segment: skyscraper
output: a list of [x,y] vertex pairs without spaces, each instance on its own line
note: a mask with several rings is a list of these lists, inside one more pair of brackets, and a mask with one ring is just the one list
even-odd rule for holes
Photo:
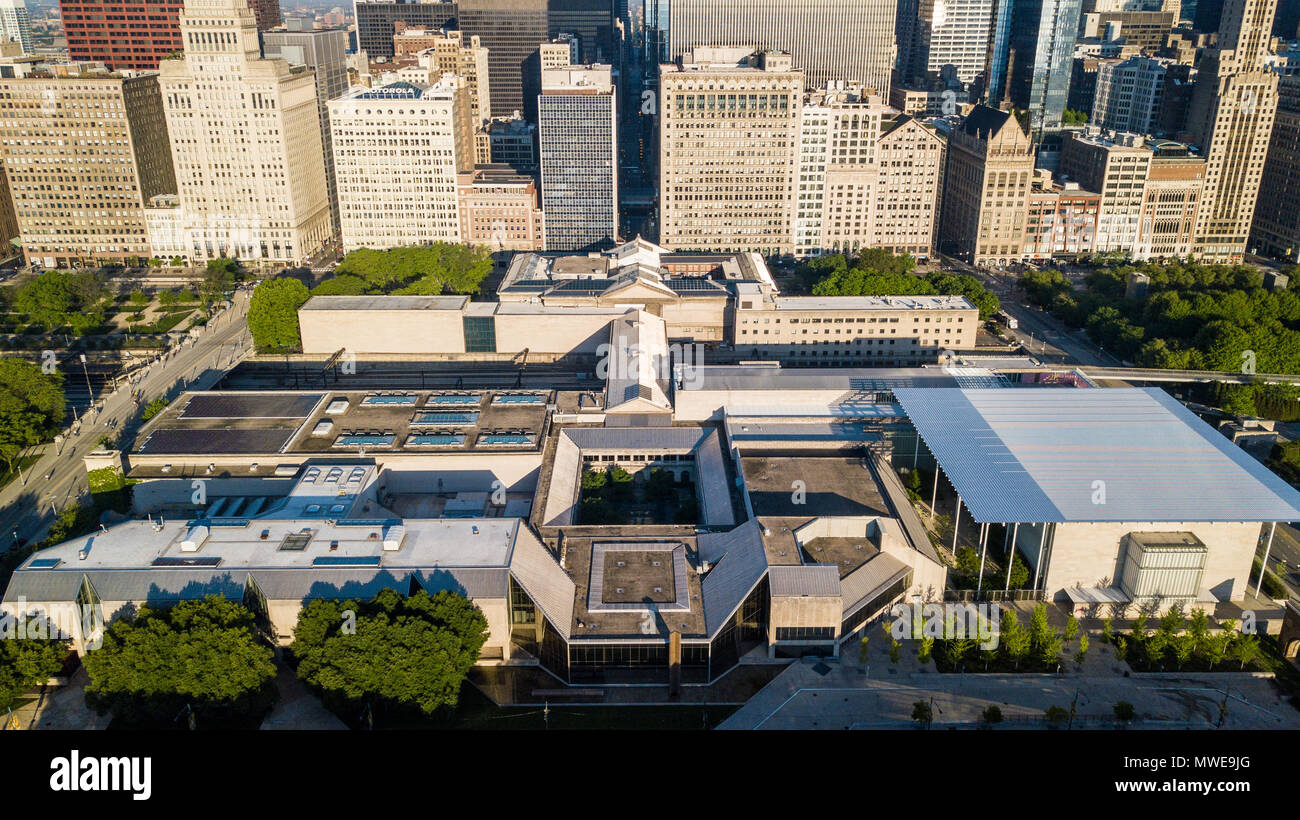
[[446,72],[454,72],[467,83],[471,107],[471,120],[476,127],[490,117],[490,88],[488,51],[477,36],[467,36],[459,30],[431,31],[416,29],[395,34],[393,40],[397,55],[418,53],[436,77]]
[[329,103],[341,217],[343,250],[348,251],[363,247],[378,249],[462,240],[457,195],[458,175],[473,170],[473,143],[467,87],[460,79],[449,74],[430,87],[401,81],[375,89],[355,88],[342,98]]
[[341,96],[348,91],[349,83],[347,65],[347,32],[343,29],[313,29],[309,20],[290,18],[289,28],[265,31],[262,36],[264,59],[283,59],[293,66],[304,66],[313,69],[316,83],[316,94],[321,131],[326,180],[334,232],[338,235],[339,219],[331,139],[328,116],[328,102]]
[[183,0],[144,0],[140,2],[126,2],[122,0],[60,0],[59,5],[71,61],[98,61],[113,69],[157,70],[161,61],[183,47],[178,20]]
[[394,56],[394,23],[400,21],[412,29],[437,30],[443,28],[456,18],[458,9],[456,3],[451,0],[444,0],[440,2],[407,2],[403,0],[356,0],[354,5],[356,18],[357,46],[371,58]]
[[1260,200],[1256,206],[1250,240],[1257,252],[1286,259],[1292,262],[1300,261],[1300,75],[1284,76],[1279,80],[1279,102],[1261,185],[1269,192],[1268,198]]
[[808,87],[826,87],[836,82],[857,83],[884,96],[888,94],[897,51],[895,30],[896,0],[673,0],[669,3],[668,60],[676,59],[696,47],[733,46],[768,51],[784,51],[790,53],[793,67],[803,71]]
[[1029,196],[1034,172],[1034,156],[1030,137],[1016,116],[980,104],[951,132],[946,160],[940,232],[940,247],[972,264],[1004,266],[1019,259],[1024,251]]
[[527,70],[535,59],[539,45],[548,40],[548,0],[460,0],[458,17],[460,29],[468,34],[479,37],[483,46],[487,48],[490,84],[491,117],[509,116],[515,111],[522,111],[532,121],[536,120],[536,96],[539,92],[535,72]]
[[804,86],[804,73],[792,65],[790,54],[775,52],[750,53],[749,48],[726,48],[697,48],[674,64],[661,65],[659,102],[660,142],[660,239],[663,244],[681,250],[717,252],[751,251],[769,254],[793,254],[800,143],[800,115]]
[[163,60],[159,70],[180,200],[177,230],[186,237],[192,261],[230,256],[253,262],[303,263],[333,239],[314,73],[290,67],[283,59],[261,59],[256,20],[247,0],[187,0],[179,21],[185,45],[184,58]]
[[615,90],[609,65],[590,65],[549,69],[542,72],[541,94],[538,100],[538,133],[545,240],[545,247],[553,252],[612,248],[617,238],[618,217],[617,196],[617,114]]
[[74,65],[57,71],[35,70],[24,77],[0,80],[0,103],[6,112],[0,146],[27,262],[51,268],[149,257],[151,248],[143,211],[151,197],[176,191],[163,119],[163,107],[157,75],[126,77]]
[[906,0],[912,8],[908,14],[903,13],[904,4],[900,4],[898,29],[900,81],[908,82],[941,76],[946,69],[963,84],[969,84],[986,71],[987,47],[996,0]]
[[1067,102],[1074,50],[1080,19],[1081,0],[1002,0],[995,20],[988,97],[991,106],[1008,98],[1016,107],[1029,111],[1030,134],[1037,142],[1045,131],[1059,130]]
[[28,12],[24,0],[0,0],[0,39],[11,42],[16,42],[20,44],[24,53],[32,53],[34,45]]
[[1193,254],[1212,262],[1238,262],[1244,253],[1264,167],[1277,103],[1279,77],[1265,65],[1276,0],[1225,0],[1216,47],[1208,50],[1202,58],[1188,115],[1188,129],[1206,162],[1206,182],[1198,215]]

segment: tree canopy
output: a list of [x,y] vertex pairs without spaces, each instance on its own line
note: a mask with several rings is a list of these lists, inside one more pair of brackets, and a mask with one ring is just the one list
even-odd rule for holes
[[47,271],[17,288],[13,296],[12,309],[27,315],[32,321],[48,330],[69,326],[74,333],[80,334],[103,323],[105,316],[105,301],[109,295],[107,289],[96,273]]
[[48,374],[35,364],[15,358],[0,358],[0,456],[11,468],[23,449],[49,440],[60,428],[65,412],[62,375],[56,371]]
[[[1019,283],[1031,301],[1046,308],[1071,327],[1082,328],[1109,352],[1140,367],[1243,372],[1300,374],[1300,294],[1294,287],[1272,291],[1263,287],[1263,274],[1251,265],[1207,265],[1189,262],[1120,264],[1107,264],[1085,277],[1083,289],[1076,289],[1058,270],[1032,271],[1020,276]],[[1259,385],[1222,385],[1212,388],[1214,402],[1231,412],[1249,414],[1271,409],[1277,418],[1294,417],[1297,393],[1293,388]],[[1150,277],[1145,299],[1125,298],[1127,275],[1137,272]]]
[[188,705],[202,724],[206,718],[218,721],[261,718],[276,699],[274,652],[255,637],[252,613],[241,605],[211,594],[202,600],[184,601],[168,608],[141,607],[136,615],[119,618],[107,628],[101,648],[88,652],[82,660],[91,681],[86,689],[87,703],[101,712],[111,710],[115,717],[131,722],[169,722]]
[[299,280],[286,277],[262,281],[253,291],[247,315],[247,323],[258,352],[274,352],[298,350],[301,344],[297,311],[309,298],[308,290]]
[[336,268],[334,278],[321,283],[312,290],[313,295],[399,294],[410,295],[436,295],[444,293],[472,294],[478,292],[482,281],[492,270],[492,259],[487,248],[440,242],[429,245],[378,250],[363,248],[348,253]]
[[6,614],[0,614],[0,711],[9,708],[17,698],[34,686],[41,684],[59,672],[70,650],[65,640],[57,639],[58,630],[44,619],[35,617],[19,618]]
[[315,599],[301,610],[291,651],[298,660],[297,676],[321,694],[328,708],[350,716],[359,714],[366,704],[375,712],[434,714],[441,707],[456,707],[461,686],[487,638],[487,620],[477,606],[462,596],[445,590],[432,595],[422,590],[406,598],[388,588],[367,602]]
[[934,271],[923,278],[912,274],[917,262],[909,255],[896,256],[880,249],[864,249],[854,256],[836,254],[820,257],[801,264],[795,272],[814,295],[825,296],[950,295],[965,296],[979,309],[981,319],[992,317],[1001,307],[998,298],[984,287],[975,276]]

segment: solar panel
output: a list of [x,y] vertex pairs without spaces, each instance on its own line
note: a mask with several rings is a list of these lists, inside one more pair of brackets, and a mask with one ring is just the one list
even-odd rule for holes
[[312,566],[379,566],[382,556],[374,555],[372,556],[321,556],[314,558],[312,562]]
[[191,397],[179,416],[186,418],[301,418],[308,415],[325,394],[318,393],[302,394],[284,393],[252,393],[239,395],[221,394],[202,394]]
[[374,446],[391,446],[395,439],[395,434],[381,434],[377,435],[365,434],[347,434],[338,436],[332,446],[345,447]]
[[477,404],[481,402],[482,394],[444,394],[430,396],[427,402],[430,405],[462,405]]
[[461,434],[418,434],[409,436],[406,442],[406,446],[458,446],[464,443],[465,439],[465,435]]
[[140,452],[150,454],[229,454],[280,453],[296,431],[291,426],[253,429],[194,429],[166,428],[153,431],[140,447]]
[[184,557],[165,556],[155,558],[150,564],[155,567],[214,567],[220,564],[221,558],[216,556],[206,556]]
[[410,422],[411,426],[468,426],[476,424],[479,416],[479,411],[469,411],[467,412],[426,412],[416,413]]
[[381,394],[377,395],[366,396],[360,404],[367,406],[392,406],[415,405],[417,398],[415,395],[398,394]]

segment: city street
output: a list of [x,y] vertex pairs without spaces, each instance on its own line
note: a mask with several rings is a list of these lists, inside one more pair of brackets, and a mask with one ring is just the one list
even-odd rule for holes
[[97,411],[88,412],[64,430],[65,441],[45,445],[42,459],[27,470],[24,479],[12,481],[0,491],[0,530],[6,550],[20,540],[31,542],[40,538],[58,510],[89,496],[83,457],[97,447],[101,436],[121,433],[129,443],[143,405],[160,396],[172,397],[182,389],[208,387],[252,349],[244,319],[250,295],[241,290],[235,293],[231,306],[216,315],[196,336],[187,338],[148,365],[124,378],[113,393],[98,397]]

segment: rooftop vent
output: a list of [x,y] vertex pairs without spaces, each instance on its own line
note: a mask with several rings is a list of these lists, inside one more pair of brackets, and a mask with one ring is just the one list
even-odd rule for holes
[[209,534],[209,528],[203,525],[199,525],[190,528],[181,543],[180,548],[182,552],[193,552],[198,550],[208,538]]

